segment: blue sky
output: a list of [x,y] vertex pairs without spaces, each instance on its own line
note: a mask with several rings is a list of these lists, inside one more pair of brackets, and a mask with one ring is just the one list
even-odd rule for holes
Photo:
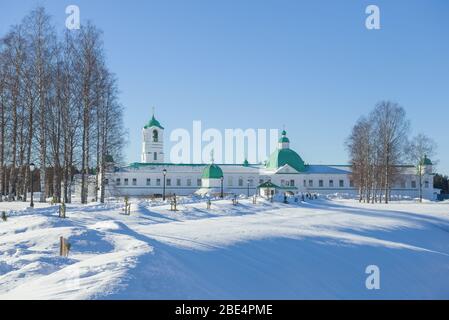
[[[66,16],[65,7],[71,4],[79,5],[82,23],[91,20],[104,31],[104,42],[109,66],[117,75],[121,92],[121,101],[126,110],[125,124],[129,131],[129,144],[126,149],[127,161],[138,161],[140,156],[141,128],[151,117],[152,106],[156,106],[156,115],[168,132],[176,128],[191,129],[193,120],[202,120],[204,128],[286,128],[292,147],[309,163],[347,163],[344,141],[356,120],[362,115],[368,113],[379,100],[390,99],[403,105],[411,121],[414,134],[421,132],[432,137],[438,144],[438,171],[449,174],[449,1],[375,1],[294,1],[220,0],[122,1],[90,0],[16,1],[0,0],[0,34],[4,34],[11,24],[18,23],[35,5],[43,5],[53,17],[59,31],[63,30]],[[370,4],[379,5],[381,13],[381,30],[366,30],[365,25],[365,7]]]

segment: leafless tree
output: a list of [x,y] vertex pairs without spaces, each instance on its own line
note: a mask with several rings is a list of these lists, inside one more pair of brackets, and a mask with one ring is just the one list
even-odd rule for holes
[[406,153],[410,161],[416,166],[418,179],[419,183],[419,199],[422,203],[422,178],[425,173],[426,166],[430,165],[430,161],[427,157],[433,157],[437,148],[436,144],[433,139],[423,134],[418,134],[417,136],[413,137],[411,141],[407,143]]
[[395,103],[388,101],[381,101],[376,106],[370,115],[370,120],[373,124],[374,132],[376,139],[376,145],[380,159],[379,164],[383,171],[382,184],[384,192],[384,199],[387,204],[390,197],[390,191],[391,187],[396,181],[398,174],[398,165],[402,163],[404,159],[404,149],[406,145],[410,125],[406,117],[406,113],[404,108]]
[[45,201],[47,196],[53,196],[56,201],[70,202],[73,177],[76,172],[80,172],[82,177],[82,202],[87,203],[87,190],[88,176],[94,169],[97,174],[97,188],[103,186],[102,178],[107,159],[113,158],[120,161],[122,147],[124,143],[124,132],[122,108],[118,100],[118,90],[117,81],[106,67],[100,31],[90,22],[77,31],[66,30],[59,40],[49,17],[43,8],[38,7],[25,17],[19,25],[11,27],[9,32],[0,39],[0,202],[6,194],[9,200],[20,198],[25,200],[30,186],[30,174],[29,165],[32,161],[37,164],[38,172],[35,176],[37,182],[34,188],[41,191],[40,201]]
[[361,118],[354,127],[346,143],[352,165],[352,171],[353,180],[359,189],[359,201],[373,202],[382,201],[382,193],[385,203],[389,201],[391,187],[396,180],[399,172],[398,166],[404,159],[404,149],[406,145],[409,123],[405,116],[405,110],[397,104],[387,101],[382,101],[376,105],[373,111],[366,117]]
[[24,24],[28,32],[29,50],[31,56],[30,61],[33,72],[34,87],[38,110],[38,130],[39,134],[38,139],[39,148],[40,190],[40,202],[44,202],[48,192],[47,178],[47,130],[48,126],[47,122],[48,112],[48,108],[51,103],[52,85],[52,72],[54,71],[56,52],[56,33],[51,23],[50,17],[45,11],[44,7],[38,7],[29,14],[24,20]]

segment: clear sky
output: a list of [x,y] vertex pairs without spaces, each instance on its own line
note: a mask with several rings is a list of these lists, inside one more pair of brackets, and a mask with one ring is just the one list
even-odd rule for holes
[[[421,132],[432,137],[438,144],[438,171],[449,174],[449,1],[406,0],[384,1],[341,0],[337,1],[201,0],[140,1],[72,0],[33,1],[29,0],[0,0],[0,34],[4,34],[11,24],[18,23],[36,4],[46,7],[60,31],[64,29],[66,5],[77,4],[81,12],[81,23],[91,20],[103,31],[108,64],[119,80],[121,99],[126,111],[125,124],[129,131],[129,143],[125,152],[128,161],[138,161],[140,157],[141,127],[151,118],[152,106],[156,106],[156,116],[166,128],[166,141],[170,131],[176,128],[191,129],[193,120],[202,120],[204,128],[281,128],[284,124],[293,147],[308,163],[338,164],[348,162],[344,142],[355,121],[362,115],[368,113],[379,100],[390,99],[403,105],[411,121],[414,134]],[[378,5],[381,13],[381,30],[365,29],[365,8],[370,4]]]

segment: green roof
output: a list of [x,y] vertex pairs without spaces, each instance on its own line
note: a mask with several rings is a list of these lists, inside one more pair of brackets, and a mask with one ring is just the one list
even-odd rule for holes
[[267,163],[266,167],[272,169],[277,169],[287,164],[299,172],[305,171],[305,166],[304,162],[300,156],[294,151],[289,148],[284,148],[282,149],[278,149],[272,153]]
[[158,120],[155,119],[154,114],[151,119],[148,123],[148,124],[143,127],[146,129],[152,127],[157,127],[161,129],[164,129],[160,124]]
[[280,189],[280,187],[279,186],[275,184],[270,181],[267,181],[263,183],[258,186],[257,188],[275,188]]
[[205,179],[219,179],[223,177],[223,173],[221,169],[218,165],[212,163],[205,167],[202,174],[202,178]]
[[421,165],[432,165],[432,161],[428,158],[427,159],[427,155],[426,154],[421,162]]

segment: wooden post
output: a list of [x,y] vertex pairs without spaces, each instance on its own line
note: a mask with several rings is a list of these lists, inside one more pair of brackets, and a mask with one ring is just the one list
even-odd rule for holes
[[131,203],[127,200],[129,200],[128,196],[125,196],[124,199],[124,207],[123,212],[124,210],[124,215],[130,215],[130,207]]
[[64,246],[64,239],[61,235],[60,240],[60,256],[63,256]]
[[67,257],[69,253],[71,246],[71,245],[62,235],[60,238],[60,256]]

